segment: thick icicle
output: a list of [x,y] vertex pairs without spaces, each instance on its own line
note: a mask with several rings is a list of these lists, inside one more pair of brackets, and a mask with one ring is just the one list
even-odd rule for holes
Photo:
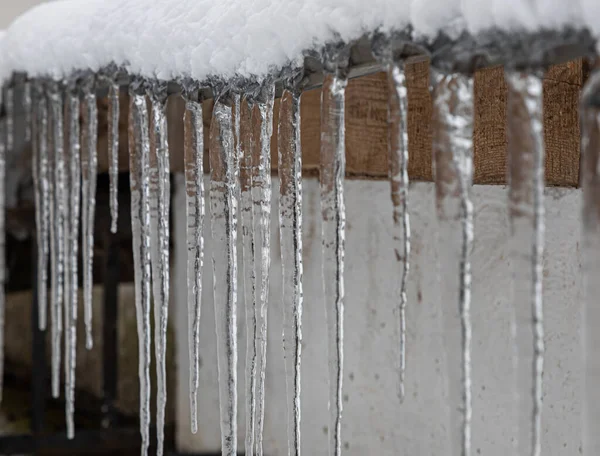
[[286,377],[288,456],[299,456],[301,452],[300,425],[301,413],[300,403],[301,397],[301,364],[303,293],[302,232],[302,164],[300,134],[300,91],[291,85],[284,90],[281,101],[278,128],[280,197],[279,202],[279,210],[283,291],[282,295],[284,324],[283,329],[283,341]]
[[222,448],[223,456],[235,456],[237,451],[237,252],[236,248],[237,230],[237,216],[236,185],[233,159],[234,151],[232,116],[232,108],[218,97],[214,106],[210,132],[210,150],[209,154],[211,171],[210,201],[213,248],[214,300],[217,344]]
[[337,456],[341,455],[342,385],[343,381],[344,271],[345,241],[345,213],[344,190],[345,164],[345,92],[347,81],[344,67],[339,67],[331,60],[325,62],[328,70],[323,83],[321,105],[321,148],[320,179],[322,227],[323,287],[327,319],[329,370],[329,456]]
[[5,207],[6,203],[5,190],[6,155],[7,151],[6,144],[6,122],[0,123],[0,403],[2,402],[3,396],[4,364],[5,310],[6,298],[5,294],[6,272],[5,249],[6,244],[5,229]]
[[48,106],[47,99],[39,84],[34,92],[34,111],[32,117],[32,138],[34,187],[36,210],[37,264],[38,282],[39,330],[45,330],[47,325],[47,300],[49,244],[50,190],[48,152]]
[[259,456],[263,455],[263,439],[267,342],[268,305],[270,262],[270,242],[271,232],[270,228],[271,210],[271,152],[270,147],[273,128],[273,108],[275,88],[273,83],[266,83],[262,89],[254,108],[254,115],[258,116],[258,121],[254,122],[253,164],[252,187],[255,260],[256,296],[256,308],[257,330],[256,338],[257,354],[256,410],[255,433],[255,454]]
[[89,80],[84,90],[83,105],[82,150],[81,159],[82,181],[82,247],[84,316],[86,332],[86,347],[89,351],[93,347],[92,326],[93,313],[92,308],[94,238],[96,195],[98,118],[97,101],[93,80]]
[[110,197],[109,202],[111,217],[111,232],[116,234],[118,221],[118,184],[119,162],[119,147],[120,97],[119,85],[112,80],[110,84],[109,95],[108,128],[109,169],[109,193]]
[[140,409],[140,430],[142,438],[141,454],[146,456],[149,446],[150,406],[150,348],[151,344],[150,323],[151,283],[150,232],[149,181],[148,169],[150,152],[148,122],[148,113],[145,95],[130,90],[129,144],[130,156],[130,174],[132,237],[134,265],[135,294],[139,355]]
[[63,125],[63,103],[62,94],[58,91],[58,83],[49,83],[48,91],[49,103],[50,124],[49,133],[52,163],[53,182],[50,193],[51,259],[51,310],[52,386],[52,394],[56,399],[59,395],[60,381],[61,347],[61,337],[63,328],[62,315],[62,308],[64,296],[64,252],[65,200],[65,175]]
[[190,398],[191,428],[193,433],[197,433],[198,428],[197,419],[197,400],[199,372],[199,345],[204,252],[204,239],[203,235],[205,208],[203,170],[204,149],[202,104],[198,101],[187,97],[184,118],[184,158],[186,193],[187,242],[187,278],[188,334],[190,365]]
[[402,263],[403,267],[400,284],[399,321],[400,344],[399,367],[399,387],[398,394],[401,401],[403,401],[405,394],[406,340],[406,316],[407,294],[407,282],[409,270],[410,242],[411,235],[409,214],[407,205],[409,184],[408,169],[408,129],[407,125],[408,105],[406,81],[403,63],[389,63],[388,68],[388,78],[390,98],[388,104],[389,140],[390,154],[389,158],[390,171],[391,196],[393,207],[394,235],[394,245],[396,258]]
[[74,438],[74,416],[76,349],[78,292],[78,251],[81,179],[80,168],[80,131],[79,122],[80,104],[78,95],[69,89],[66,93],[64,110],[65,114],[65,125],[67,133],[67,139],[65,151],[65,162],[68,166],[67,173],[67,192],[65,196],[66,215],[65,224],[65,252],[66,256],[65,267],[65,288],[64,311],[65,339],[65,390],[67,435],[69,439]]
[[448,387],[451,448],[449,454],[456,456],[469,456],[471,452],[471,329],[470,312],[471,290],[471,272],[470,257],[473,235],[473,211],[470,196],[470,189],[472,182],[473,78],[462,75],[449,75],[439,79],[434,94],[434,152],[437,212],[440,223],[440,274],[444,327],[444,333],[449,383]]
[[512,270],[512,295],[516,343],[516,373],[518,444],[517,454],[540,456],[543,353],[544,349],[542,307],[542,262],[544,227],[543,223],[544,213],[543,199],[544,179],[543,101],[542,80],[539,76],[508,71],[506,79],[509,86],[508,109],[509,202],[509,214],[511,229],[511,245],[510,258]]
[[256,338],[257,334],[256,305],[256,283],[254,254],[255,256],[253,218],[252,185],[252,166],[253,136],[252,119],[253,103],[244,98],[240,108],[240,147],[241,151],[240,160],[240,212],[241,224],[244,289],[244,304],[246,321],[247,339],[245,370],[246,431],[245,446],[245,455],[254,456],[256,400],[256,371],[257,351]]
[[150,142],[150,157],[149,161],[150,175],[150,185],[151,247],[152,279],[154,300],[155,336],[154,340],[157,378],[157,455],[162,456],[164,449],[164,434],[165,412],[167,396],[166,383],[166,356],[170,278],[169,257],[169,222],[170,200],[170,163],[167,130],[166,106],[167,100],[166,83],[148,92],[151,102]]
[[583,331],[583,349],[585,365],[583,405],[584,409],[582,426],[584,431],[583,436],[583,455],[600,454],[600,434],[597,427],[600,422],[600,390],[598,386],[600,379],[600,333],[596,325],[600,318],[600,307],[597,300],[600,292],[600,223],[600,73],[596,72],[590,78],[583,92],[581,109],[582,145],[581,181],[583,189],[583,249],[585,294],[582,325]]

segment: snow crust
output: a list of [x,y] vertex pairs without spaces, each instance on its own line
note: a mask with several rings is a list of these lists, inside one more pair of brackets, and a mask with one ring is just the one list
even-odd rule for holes
[[211,75],[218,75],[223,77],[265,75],[273,69],[301,59],[303,51],[320,46],[337,38],[348,42],[376,29],[387,31],[404,28],[411,22],[418,37],[434,37],[441,29],[454,36],[467,29],[473,33],[492,27],[532,31],[542,27],[557,27],[583,24],[583,13],[594,12],[600,9],[598,0],[222,0],[58,0],[37,6],[16,19],[0,40],[0,76],[5,78],[15,71],[27,72],[31,76],[65,77],[77,69],[97,70],[111,63],[125,66],[131,73],[162,79],[186,77],[202,80]]

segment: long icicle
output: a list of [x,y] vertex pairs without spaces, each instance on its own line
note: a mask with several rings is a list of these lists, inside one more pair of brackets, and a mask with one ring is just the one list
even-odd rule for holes
[[186,101],[186,108],[184,116],[184,159],[186,194],[187,260],[187,281],[188,333],[190,372],[190,399],[191,429],[194,434],[198,432],[197,413],[197,400],[199,377],[199,359],[200,327],[204,254],[204,238],[203,234],[205,210],[204,173],[203,165],[204,155],[204,139],[202,103],[189,97]]
[[5,287],[7,275],[6,270],[5,250],[6,245],[5,224],[6,217],[5,213],[6,201],[5,191],[6,163],[7,146],[6,141],[7,132],[6,131],[6,122],[1,122],[0,125],[0,403],[2,402],[3,396],[4,375],[5,327],[5,310],[6,302]]
[[544,229],[543,221],[544,215],[543,196],[544,180],[543,99],[542,80],[540,76],[508,71],[506,77],[509,88],[508,107],[509,203],[509,213],[511,229],[511,251],[513,306],[517,356],[516,372],[518,427],[518,454],[539,456],[541,449],[541,420],[543,353],[544,349],[542,303],[542,264]]
[[210,133],[210,149],[209,153],[211,172],[210,203],[211,207],[211,223],[213,242],[214,299],[217,344],[222,450],[223,456],[235,456],[237,451],[237,252],[236,248],[237,230],[237,216],[236,185],[233,159],[234,151],[232,116],[232,108],[217,97],[214,107]]
[[255,236],[255,275],[257,282],[257,372],[256,395],[255,450],[256,456],[263,456],[263,438],[265,395],[265,384],[267,356],[267,332],[270,261],[270,242],[271,232],[270,228],[271,212],[271,139],[273,128],[273,108],[275,89],[274,84],[267,82],[261,91],[260,99],[255,106],[255,115],[258,115],[259,121],[254,123],[254,172],[252,178],[252,189],[254,210],[253,219]]
[[77,323],[78,291],[78,251],[81,179],[80,168],[80,129],[79,124],[80,102],[77,94],[68,89],[66,93],[65,104],[65,125],[67,133],[65,152],[65,161],[68,166],[67,174],[68,190],[65,199],[68,214],[65,225],[65,250],[66,254],[65,269],[65,297],[64,314],[65,336],[65,390],[67,433],[69,439],[74,438],[75,429],[74,418],[76,351]]
[[584,396],[582,402],[584,410],[582,423],[583,433],[583,455],[600,454],[600,435],[597,430],[600,422],[600,390],[598,386],[600,379],[600,333],[596,325],[600,318],[600,307],[597,300],[600,295],[600,226],[600,104],[597,97],[600,92],[600,72],[595,72],[587,82],[582,95],[581,112],[582,143],[581,182],[583,189],[583,237],[584,287],[585,293],[582,324],[583,332],[584,376]]
[[134,266],[135,294],[139,355],[140,409],[140,431],[142,439],[141,454],[147,456],[149,445],[150,405],[150,348],[151,344],[150,325],[151,277],[150,242],[149,176],[148,172],[150,149],[149,143],[148,114],[145,96],[131,89],[130,94],[129,144],[132,235]]
[[65,197],[65,175],[63,127],[63,104],[62,95],[59,91],[57,83],[51,82],[48,88],[50,122],[49,135],[53,166],[52,170],[54,179],[51,192],[50,215],[52,246],[51,253],[51,278],[52,284],[51,307],[52,373],[52,394],[54,398],[58,398],[60,394],[61,339],[63,327],[62,316],[62,308],[64,296],[64,231],[65,209],[64,205]]
[[47,299],[48,277],[49,235],[49,206],[50,192],[48,150],[48,102],[41,85],[36,84],[33,95],[34,99],[34,110],[32,116],[32,146],[34,161],[34,189],[36,201],[37,253],[38,285],[39,329],[43,331],[47,328]]
[[302,155],[300,139],[300,91],[291,84],[284,91],[281,100],[278,127],[279,161],[278,165],[280,185],[279,210],[283,288],[282,296],[284,321],[283,328],[283,339],[286,379],[288,451],[288,456],[300,456],[301,452],[300,426],[301,414],[301,361],[302,339],[303,284],[302,239]]
[[245,370],[246,433],[245,444],[245,455],[254,456],[256,406],[256,374],[257,350],[256,339],[257,331],[256,308],[256,282],[254,254],[255,256],[253,218],[252,185],[252,176],[253,136],[252,119],[253,103],[245,98],[240,105],[240,147],[241,151],[240,164],[240,212],[243,253],[244,303],[246,321],[247,339]]
[[109,204],[111,216],[111,231],[113,234],[117,232],[118,220],[118,184],[119,162],[119,142],[120,102],[120,96],[119,85],[115,81],[111,81],[109,91],[108,131],[109,168]]
[[82,151],[81,158],[82,184],[82,247],[84,316],[86,332],[86,347],[89,351],[93,346],[92,326],[93,312],[92,308],[93,292],[93,266],[94,244],[95,213],[96,199],[98,118],[97,101],[93,80],[88,80],[84,89],[83,102]]
[[[470,258],[473,236],[473,213],[470,191],[472,181],[473,119],[473,77],[461,75],[451,75],[439,78],[434,94],[434,150],[436,193],[436,202],[440,223],[440,264],[441,296],[451,302],[443,304],[444,335],[447,357],[449,385],[450,432],[451,448],[449,454],[456,456],[469,456],[471,452],[471,329],[470,311],[471,291],[471,269]],[[459,275],[452,274],[459,266]]]
[[167,133],[167,119],[166,115],[167,95],[165,84],[148,91],[151,102],[150,143],[150,183],[151,249],[152,277],[154,300],[154,310],[155,352],[157,379],[157,455],[162,456],[164,449],[164,435],[165,413],[167,397],[166,382],[166,358],[169,294],[170,285],[169,280],[169,222],[170,200],[170,163]]
[[399,386],[398,395],[402,402],[405,396],[406,341],[406,324],[407,282],[410,266],[409,260],[411,244],[410,222],[407,202],[409,186],[408,167],[408,128],[407,124],[408,106],[406,79],[403,63],[396,62],[388,64],[388,82],[390,95],[388,105],[389,141],[390,153],[389,157],[390,169],[391,196],[393,207],[394,236],[395,256],[402,263],[403,267],[400,285],[399,318],[400,350],[399,359]]
[[[321,147],[320,180],[322,224],[323,286],[327,318],[329,371],[329,456],[341,456],[341,436],[343,369],[344,291],[345,221],[344,181],[345,173],[345,92],[347,80],[346,72],[336,66],[327,72],[323,83],[321,105]],[[325,62],[328,66],[333,62]]]

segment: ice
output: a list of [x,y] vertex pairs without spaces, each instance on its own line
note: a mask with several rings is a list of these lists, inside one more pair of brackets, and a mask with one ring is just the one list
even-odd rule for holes
[[22,103],[25,119],[25,141],[30,142],[32,138],[32,84],[30,81],[23,82]]
[[458,75],[438,76],[433,98],[434,111],[433,116],[434,139],[433,146],[436,192],[436,202],[439,222],[440,276],[444,329],[448,376],[449,428],[451,447],[448,453],[455,456],[467,456],[471,454],[471,325],[470,312],[471,290],[471,270],[470,259],[473,237],[473,210],[470,198],[470,189],[472,182],[473,122],[473,80],[471,76]]
[[233,161],[234,151],[232,108],[226,101],[218,97],[215,102],[210,132],[210,149],[209,153],[211,173],[210,199],[213,254],[215,325],[216,329],[221,426],[222,452],[223,456],[235,456],[237,452],[237,278],[237,210],[235,174]]
[[242,255],[243,259],[244,307],[245,311],[247,339],[246,344],[245,381],[246,427],[245,450],[246,455],[250,456],[254,455],[256,404],[257,345],[256,341],[257,331],[255,258],[254,232],[253,223],[252,181],[253,119],[253,102],[245,98],[241,101],[240,112],[240,213],[242,242],[243,248]]
[[130,88],[129,146],[130,152],[130,174],[132,233],[136,309],[139,355],[140,409],[140,430],[142,438],[141,455],[147,455],[149,444],[150,406],[150,347],[151,343],[150,324],[151,280],[150,237],[149,176],[148,172],[150,149],[148,123],[148,113],[145,96]]
[[273,82],[267,82],[262,89],[258,99],[255,104],[253,114],[258,120],[254,122],[252,158],[252,185],[254,246],[255,257],[254,262],[256,282],[256,313],[257,327],[256,336],[257,358],[256,407],[255,438],[255,452],[257,456],[263,456],[263,439],[267,342],[268,303],[269,289],[270,259],[270,242],[271,232],[270,228],[271,206],[271,152],[270,148],[273,125],[273,108],[275,89]]
[[82,185],[82,247],[84,316],[86,332],[86,347],[89,351],[93,347],[92,322],[93,313],[92,308],[93,272],[94,240],[96,194],[97,168],[98,109],[93,80],[88,80],[84,89],[83,104],[82,144],[81,163]]
[[66,255],[65,268],[65,284],[64,315],[65,337],[65,388],[67,435],[69,439],[74,438],[75,384],[77,323],[78,291],[78,253],[81,177],[80,170],[80,127],[79,123],[80,105],[79,97],[74,88],[68,88],[65,97],[65,117],[64,121],[68,140],[65,150],[65,162],[68,166],[67,175],[66,211],[65,236],[65,251]]
[[13,151],[14,147],[14,131],[15,117],[14,94],[14,88],[10,86],[6,88],[4,96],[4,105],[6,117],[6,149],[9,153]]
[[0,403],[2,402],[3,396],[4,372],[4,360],[5,356],[4,352],[5,340],[5,310],[6,304],[5,287],[7,276],[6,270],[5,249],[6,245],[5,230],[5,208],[6,204],[5,189],[6,157],[7,150],[6,139],[7,139],[6,122],[1,122],[0,125]]
[[188,97],[186,101],[186,109],[184,117],[185,147],[184,161],[185,169],[187,231],[187,290],[189,351],[190,361],[190,400],[191,426],[192,432],[196,433],[198,429],[197,418],[197,402],[199,367],[199,345],[203,270],[204,260],[204,242],[203,233],[205,212],[203,171],[204,147],[202,104],[198,101]]
[[302,155],[300,137],[300,92],[292,83],[284,90],[281,100],[278,127],[278,161],[280,186],[279,211],[283,286],[282,299],[284,320],[283,331],[283,340],[286,380],[288,451],[288,456],[300,456],[301,452],[300,426],[301,414],[301,362],[302,340],[303,284],[302,240]]
[[51,251],[51,340],[52,362],[51,370],[52,380],[52,394],[54,398],[59,398],[61,353],[61,337],[63,328],[62,315],[62,308],[64,296],[64,249],[65,207],[65,173],[63,127],[63,99],[57,83],[49,83],[47,95],[49,106],[49,143],[51,151],[53,179],[49,194],[50,201]]
[[110,201],[109,199],[111,218],[111,232],[116,234],[118,221],[118,184],[119,162],[119,129],[120,107],[119,101],[120,93],[118,84],[111,80],[109,91],[108,132],[109,164],[109,187]]
[[584,377],[584,395],[582,401],[584,411],[582,421],[583,431],[583,455],[600,454],[600,435],[597,427],[600,422],[600,390],[597,385],[600,378],[600,354],[597,349],[600,344],[600,334],[597,329],[597,323],[600,316],[600,308],[597,303],[600,295],[600,283],[598,279],[600,270],[600,124],[600,107],[597,101],[597,97],[600,90],[600,73],[594,73],[587,82],[582,97],[582,147],[581,166],[583,194],[583,243],[582,250],[583,256],[585,293],[582,326],[583,331]]
[[165,410],[167,398],[166,369],[166,356],[170,278],[169,257],[169,226],[170,204],[170,163],[167,133],[167,124],[166,109],[167,97],[166,84],[160,84],[147,92],[151,102],[150,129],[149,133],[150,147],[149,169],[150,173],[149,185],[151,228],[151,250],[152,278],[154,298],[155,338],[155,351],[157,378],[157,455],[162,456],[164,449],[164,438]]
[[329,380],[329,456],[337,456],[341,455],[342,386],[343,376],[343,357],[344,275],[345,240],[345,210],[343,182],[345,175],[345,89],[348,81],[344,75],[332,72],[325,75],[322,91],[321,110],[321,157],[320,172],[322,227],[322,242],[324,299],[327,317]]
[[45,330],[47,325],[47,299],[48,277],[49,235],[49,195],[50,191],[48,153],[48,106],[47,99],[40,84],[35,84],[32,120],[32,142],[34,189],[36,212],[37,273],[38,277],[37,291],[38,295],[39,317],[38,322],[40,330]]
[[541,449],[541,421],[543,360],[542,263],[544,231],[544,211],[543,200],[544,178],[543,98],[542,78],[537,75],[509,71],[505,77],[509,86],[508,109],[509,193],[509,216],[511,228],[511,244],[510,259],[512,267],[514,329],[517,361],[516,370],[518,445],[517,454],[539,456]]
[[400,352],[399,361],[399,397],[402,402],[405,395],[406,341],[407,280],[410,267],[409,260],[411,244],[410,222],[407,202],[409,185],[408,166],[408,103],[406,81],[403,63],[388,63],[389,100],[388,109],[390,159],[389,157],[390,169],[391,198],[393,206],[394,236],[394,248],[396,257],[402,264],[403,268],[400,282],[398,315],[399,315]]

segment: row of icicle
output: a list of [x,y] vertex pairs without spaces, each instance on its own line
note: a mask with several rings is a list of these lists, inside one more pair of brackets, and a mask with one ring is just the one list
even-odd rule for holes
[[[271,165],[270,144],[273,123],[274,81],[270,80],[251,93],[240,93],[227,87],[213,87],[215,99],[209,136],[210,189],[209,195],[213,250],[214,295],[223,455],[234,456],[237,451],[237,265],[242,267],[248,340],[245,365],[246,455],[262,455],[270,256]],[[71,83],[34,80],[24,83],[23,104],[27,114],[26,137],[32,144],[38,267],[39,329],[47,327],[48,281],[52,348],[52,394],[59,397],[62,332],[64,336],[65,395],[68,437],[74,437],[75,346],[78,299],[78,242],[81,235],[86,348],[92,349],[92,275],[98,127],[95,78],[91,77]],[[509,88],[508,114],[509,208],[511,227],[511,251],[515,372],[518,436],[514,441],[515,454],[540,455],[543,356],[542,265],[544,238],[544,155],[541,74],[506,71]],[[473,240],[473,211],[470,195],[472,181],[473,77],[457,74],[434,77],[433,150],[440,245],[441,290],[448,373],[451,455],[470,456],[471,384],[471,273],[470,256]],[[166,333],[168,322],[170,165],[166,114],[167,84],[140,82],[130,84],[129,131],[131,208],[139,348],[141,454],[147,454],[150,442],[150,314],[153,301],[158,390],[157,411],[158,455],[163,453],[166,394]],[[341,455],[343,352],[345,214],[343,181],[345,173],[345,89],[347,82],[347,55],[326,61],[321,106],[321,183],[323,284],[327,315],[329,367],[329,455]],[[301,81],[292,77],[285,81],[278,122],[279,153],[281,262],[283,271],[284,347],[287,394],[289,455],[300,455],[302,312],[302,158],[300,138]],[[199,336],[204,259],[203,106],[198,90],[185,90],[184,156],[187,228],[187,261],[191,428],[197,433],[197,402],[199,375]],[[398,281],[399,349],[399,400],[404,398],[406,306],[410,248],[407,109],[408,99],[403,63],[384,53],[379,56],[388,72],[390,93],[388,109],[391,193],[393,208],[395,255],[404,267]],[[600,272],[600,109],[594,103],[594,95],[600,88],[599,75],[589,82],[583,112],[584,251],[597,254],[587,256],[586,342],[587,380],[600,376],[600,357],[592,356],[600,338],[592,326],[600,317],[594,301],[600,292],[594,273]],[[119,85],[109,81],[109,157],[111,232],[117,230],[117,185],[119,137]],[[585,454],[600,454],[600,441],[593,424],[600,422],[600,393],[589,380],[586,387]],[[14,149],[14,87],[7,87],[4,96],[6,114],[0,147],[0,185],[4,186],[5,154]],[[4,284],[4,213],[1,209],[0,272]],[[242,259],[237,258],[238,225],[243,239]],[[0,330],[4,325],[4,291],[0,295]],[[4,208],[5,189],[0,187],[0,206]]]

